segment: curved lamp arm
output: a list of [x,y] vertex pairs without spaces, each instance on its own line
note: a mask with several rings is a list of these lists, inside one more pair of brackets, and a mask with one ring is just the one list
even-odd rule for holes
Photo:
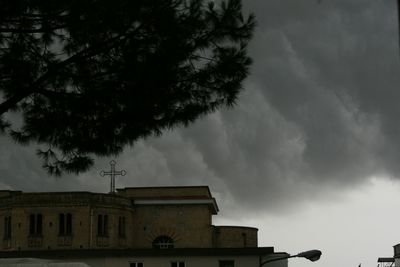
[[260,263],[259,267],[263,266],[265,264],[276,261],[284,260],[289,258],[298,257],[305,258],[313,262],[319,260],[322,254],[323,253],[319,250],[311,250],[303,252],[302,252],[295,255],[289,255],[282,257],[270,259]]

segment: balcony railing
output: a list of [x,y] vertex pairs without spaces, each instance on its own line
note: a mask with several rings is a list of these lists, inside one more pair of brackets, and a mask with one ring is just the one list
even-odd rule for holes
[[3,239],[3,249],[10,249],[11,247],[11,238],[7,238]]
[[96,239],[97,243],[96,241],[98,247],[108,247],[109,245],[109,237],[107,236],[97,236],[97,241]]
[[28,236],[28,247],[42,247],[43,243],[43,236]]
[[125,236],[119,236],[118,241],[118,246],[121,247],[126,247],[127,245],[127,241]]
[[72,246],[72,237],[73,236],[69,235],[64,236],[60,235],[59,237],[58,235],[58,246],[64,247],[67,246]]

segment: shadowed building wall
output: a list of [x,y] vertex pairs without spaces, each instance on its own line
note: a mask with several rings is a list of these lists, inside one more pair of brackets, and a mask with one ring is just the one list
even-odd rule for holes
[[24,193],[20,191],[0,191],[0,226],[3,231],[3,243],[2,250],[43,250],[66,249],[113,249],[136,248],[151,248],[155,246],[154,241],[159,237],[171,238],[170,245],[176,248],[248,247],[257,247],[257,229],[248,227],[212,226],[212,216],[218,214],[218,207],[207,186],[196,187],[161,187],[129,188],[121,189],[115,194],[106,194],[81,192]]
[[20,191],[0,191],[0,225],[2,245],[0,251],[0,258],[23,258],[36,257],[70,262],[77,261],[100,267],[140,267],[144,266],[161,267],[167,266],[190,267],[202,266],[217,267],[257,267],[262,260],[278,255],[271,247],[257,247],[257,228],[236,226],[213,226],[211,217],[218,214],[218,207],[207,186],[195,186],[191,187],[151,187],[118,189],[115,194],[106,194],[86,192],[66,192],[24,193]]

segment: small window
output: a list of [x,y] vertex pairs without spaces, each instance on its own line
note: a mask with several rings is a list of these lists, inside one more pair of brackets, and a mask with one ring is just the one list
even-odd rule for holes
[[130,262],[129,267],[144,267],[144,266],[143,262]]
[[29,217],[29,234],[32,235],[42,235],[43,229],[42,225],[43,221],[43,217],[42,214],[31,214]]
[[8,216],[4,218],[4,239],[11,239],[11,216]]
[[97,219],[98,224],[97,229],[98,231],[97,232],[98,236],[102,236],[103,234],[103,217],[102,215],[98,215],[98,221]]
[[185,267],[185,262],[181,261],[175,261],[171,262],[171,267]]
[[220,260],[219,263],[219,267],[234,267],[234,260]]
[[34,235],[36,231],[35,228],[35,215],[33,214],[32,213],[29,217],[29,233],[30,235]]
[[42,229],[43,229],[42,225],[43,221],[43,217],[42,214],[37,214],[37,220],[36,231],[38,232],[36,232],[38,235],[42,235]]
[[64,214],[60,213],[62,214],[59,214],[59,235],[64,235],[65,233],[65,218]]
[[153,248],[164,249],[173,248],[174,246],[174,242],[172,238],[168,236],[162,235],[163,236],[159,236],[155,239],[154,240],[152,244],[153,246]]
[[104,215],[103,228],[103,230],[104,236],[108,236],[108,215]]
[[59,235],[62,236],[68,236],[72,235],[72,216],[70,213],[64,214],[60,213],[62,214],[59,214]]
[[97,232],[98,236],[102,236],[107,237],[108,235],[108,215],[98,215],[98,223]]
[[126,234],[125,229],[125,217],[121,216],[119,217],[118,226],[118,235],[120,238],[124,238]]
[[67,213],[66,218],[66,235],[72,235],[72,215],[69,213]]

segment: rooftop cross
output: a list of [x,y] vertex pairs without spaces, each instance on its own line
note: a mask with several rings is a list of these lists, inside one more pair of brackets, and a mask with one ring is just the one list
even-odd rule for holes
[[115,193],[115,176],[118,175],[124,176],[126,173],[126,171],[124,170],[120,171],[116,171],[115,168],[116,162],[113,160],[110,161],[111,170],[109,171],[103,171],[103,169],[100,173],[101,176],[103,177],[107,175],[110,176],[110,193]]

